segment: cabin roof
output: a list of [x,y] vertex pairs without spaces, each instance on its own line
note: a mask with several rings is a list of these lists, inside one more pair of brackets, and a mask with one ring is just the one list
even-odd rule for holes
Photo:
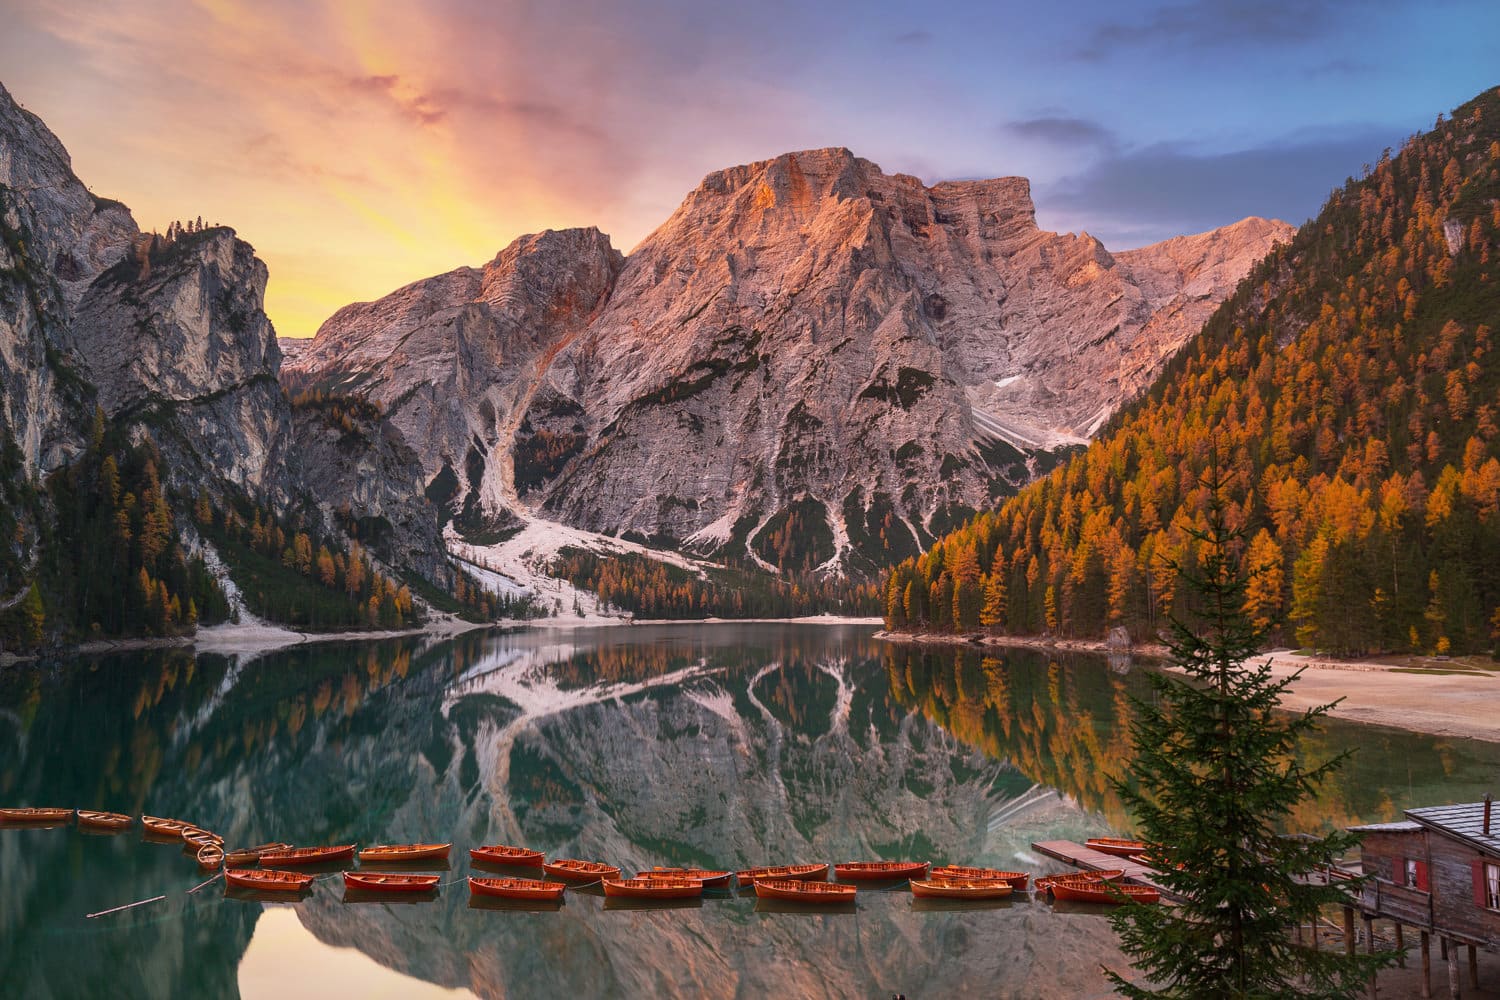
[[1422,824],[1413,820],[1403,820],[1391,822],[1366,824],[1354,826],[1347,828],[1353,832],[1416,832],[1422,829]]
[[1493,854],[1500,854],[1500,815],[1493,815],[1489,835],[1483,832],[1484,802],[1477,802],[1419,808],[1406,810],[1407,816],[1428,827],[1469,842]]

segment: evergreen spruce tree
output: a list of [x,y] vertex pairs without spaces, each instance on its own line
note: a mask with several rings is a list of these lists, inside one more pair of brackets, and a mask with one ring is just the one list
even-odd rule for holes
[[1174,664],[1187,675],[1152,674],[1153,703],[1138,702],[1132,730],[1134,783],[1116,780],[1116,787],[1137,818],[1141,837],[1152,844],[1147,858],[1180,905],[1124,905],[1111,916],[1122,947],[1146,982],[1137,985],[1106,969],[1118,990],[1131,998],[1351,997],[1363,991],[1375,970],[1393,960],[1392,953],[1347,956],[1341,952],[1310,950],[1293,943],[1292,928],[1315,921],[1321,907],[1349,903],[1348,884],[1322,884],[1301,878],[1352,849],[1359,838],[1342,830],[1322,837],[1288,837],[1285,825],[1295,809],[1344,763],[1346,754],[1309,767],[1297,760],[1298,745],[1334,704],[1293,715],[1278,712],[1281,697],[1296,677],[1273,680],[1269,662],[1250,664],[1263,635],[1245,612],[1247,577],[1239,560],[1245,536],[1229,526],[1222,481],[1214,462],[1204,483],[1210,492],[1206,530],[1193,533],[1203,552],[1200,570],[1177,567],[1197,620],[1191,625],[1174,616],[1169,646]]

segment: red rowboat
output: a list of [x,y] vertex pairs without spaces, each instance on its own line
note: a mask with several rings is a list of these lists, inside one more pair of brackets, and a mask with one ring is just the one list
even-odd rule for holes
[[1108,854],[1120,856],[1129,856],[1144,851],[1148,846],[1145,842],[1113,838],[1089,838],[1085,843],[1085,847]]
[[204,846],[213,845],[222,848],[223,840],[216,835],[201,831],[183,833],[184,849],[191,853],[195,853]]
[[913,896],[921,898],[954,899],[1002,899],[1010,896],[1013,891],[1011,884],[1003,880],[989,879],[957,879],[936,877],[930,880],[911,880],[910,885]]
[[469,861],[477,861],[489,865],[510,865],[517,868],[541,868],[541,862],[546,861],[546,856],[538,850],[532,850],[527,847],[512,847],[508,844],[490,844],[490,847],[472,847],[469,851]]
[[249,870],[232,868],[225,871],[226,885],[265,892],[300,892],[313,882],[313,875],[294,872],[267,870]]
[[191,824],[183,821],[146,815],[142,815],[141,819],[143,827],[148,833],[163,837],[174,837],[181,838],[186,831],[198,829]]
[[266,852],[260,856],[260,864],[309,865],[353,859],[355,850],[355,844],[337,846],[294,848],[286,850]]
[[344,872],[343,877],[346,889],[373,892],[425,892],[434,889],[440,881],[440,876],[432,875],[368,873],[364,872]]
[[620,868],[606,864],[574,859],[558,859],[543,865],[544,872],[553,878],[575,882],[588,882],[606,879],[618,879],[620,875]]
[[617,897],[641,899],[680,899],[700,897],[704,887],[701,879],[655,877],[619,880],[603,879],[603,887],[606,897]]
[[999,880],[1007,882],[1015,889],[1023,892],[1027,890],[1031,874],[1027,873],[977,867],[953,865],[946,865],[931,869],[932,879],[946,878],[958,879]]
[[523,867],[541,867],[544,861],[544,853],[526,848],[506,845],[492,845],[471,849],[469,853],[472,861],[500,865]]
[[66,822],[73,817],[74,810],[61,808],[13,807],[11,808],[0,808],[0,821],[16,823],[49,823]]
[[518,900],[549,901],[560,900],[566,888],[566,883],[531,879],[511,878],[492,878],[471,876],[468,880],[472,895],[476,895]]
[[705,889],[727,889],[733,876],[733,872],[685,868],[655,867],[649,870],[638,873],[637,878],[651,879],[672,878],[684,878],[700,880]]
[[793,879],[771,879],[753,883],[757,897],[789,902],[810,903],[823,905],[849,903],[855,900],[857,890],[854,886],[816,881],[805,881]]
[[432,860],[447,860],[451,849],[451,844],[420,844],[373,846],[359,851],[357,856],[361,863],[387,863]]
[[1033,884],[1037,892],[1047,892],[1053,884],[1061,881],[1088,882],[1116,881],[1122,878],[1124,874],[1123,870],[1076,870],[1037,878]]
[[846,881],[879,880],[897,880],[926,876],[928,869],[928,862],[849,862],[834,865],[834,873],[838,879]]
[[126,829],[131,826],[134,821],[131,816],[119,813],[88,810],[77,810],[77,820],[80,827],[93,829],[120,830]]
[[280,842],[272,842],[255,847],[228,852],[225,856],[225,863],[234,867],[240,867],[256,864],[262,855],[270,852],[289,850],[293,845]]
[[1055,900],[1112,904],[1119,905],[1127,902],[1158,903],[1160,896],[1156,889],[1144,886],[1114,884],[1101,881],[1070,881],[1053,882],[1049,888]]
[[199,848],[196,854],[197,865],[205,872],[217,870],[225,861],[225,855],[223,849],[219,845],[210,843]]
[[754,893],[756,883],[760,881],[787,880],[816,881],[826,881],[830,866],[825,863],[787,866],[765,866],[738,871],[736,876],[741,887],[749,887]]

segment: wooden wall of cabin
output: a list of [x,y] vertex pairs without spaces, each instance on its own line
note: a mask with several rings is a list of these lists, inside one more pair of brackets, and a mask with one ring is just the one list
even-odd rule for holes
[[1431,861],[1430,879],[1432,887],[1435,925],[1484,942],[1493,947],[1500,946],[1500,912],[1489,910],[1476,902],[1474,861],[1482,859],[1500,865],[1500,856],[1486,856],[1470,844],[1431,831],[1428,838]]
[[1398,885],[1405,885],[1404,871],[1399,868],[1406,858],[1413,858],[1428,865],[1430,878],[1430,860],[1426,843],[1426,830],[1412,831],[1371,831],[1362,833],[1361,850],[1361,865],[1365,873]]

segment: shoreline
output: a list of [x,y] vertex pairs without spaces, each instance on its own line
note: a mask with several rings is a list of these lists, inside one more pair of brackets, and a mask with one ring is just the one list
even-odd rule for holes
[[[1328,715],[1332,719],[1431,735],[1500,743],[1500,729],[1495,722],[1495,706],[1500,698],[1500,671],[1455,667],[1452,662],[1423,657],[1420,665],[1386,662],[1379,658],[1345,660],[1278,647],[1256,655],[1252,662],[1271,661],[1273,678],[1284,679],[1302,670],[1301,675],[1281,697],[1282,710],[1299,712],[1338,701]],[[1117,648],[1102,640],[1006,636],[965,637],[881,631],[874,637],[893,643],[971,648],[1022,648],[1136,657],[1157,662],[1170,669],[1165,648],[1154,644]]]
[[304,632],[265,622],[228,623],[200,628],[192,635],[91,640],[38,654],[0,654],[0,668],[27,663],[37,663],[66,657],[103,655],[120,652],[191,647],[197,653],[231,654],[262,654],[299,645],[345,642],[374,641],[415,636],[427,636],[443,639],[481,629],[514,627],[515,622],[474,623],[451,617],[444,617],[414,628],[394,630],[368,630],[333,632]]
[[876,617],[848,617],[824,614],[791,618],[632,619],[597,616],[512,620],[477,623],[447,616],[414,628],[394,630],[364,630],[333,632],[305,632],[262,621],[223,624],[203,627],[190,636],[144,637],[93,640],[38,654],[0,653],[0,668],[72,656],[88,656],[144,650],[192,647],[195,652],[229,655],[269,653],[294,646],[325,643],[375,641],[415,636],[445,639],[477,630],[544,631],[621,627],[675,625],[784,624],[848,626],[879,626],[883,621]]

